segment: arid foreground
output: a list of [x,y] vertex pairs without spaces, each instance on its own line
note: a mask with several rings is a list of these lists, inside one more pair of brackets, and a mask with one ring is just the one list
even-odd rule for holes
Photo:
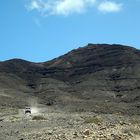
[[[81,139],[88,140],[140,140],[140,120],[139,116],[126,116],[118,114],[106,114],[84,113],[76,113],[56,112],[56,113],[52,111],[53,112],[34,113],[36,114],[30,115],[19,114],[7,115],[1,114],[0,121],[0,140],[83,140]],[[13,111],[12,108],[11,111]]]

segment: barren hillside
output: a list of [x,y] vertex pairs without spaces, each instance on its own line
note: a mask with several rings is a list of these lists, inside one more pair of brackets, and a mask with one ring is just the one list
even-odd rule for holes
[[139,92],[140,88],[140,51],[132,47],[113,44],[114,45],[102,44],[88,44],[87,46],[73,50],[66,54],[50,61],[41,63],[37,63],[29,62],[24,60],[16,59],[0,62],[0,106],[22,108],[30,104],[30,98],[35,98],[39,104],[62,110],[74,112],[77,111],[83,112],[87,111],[91,112],[108,113],[113,113],[119,112],[123,114],[140,114],[140,96]]

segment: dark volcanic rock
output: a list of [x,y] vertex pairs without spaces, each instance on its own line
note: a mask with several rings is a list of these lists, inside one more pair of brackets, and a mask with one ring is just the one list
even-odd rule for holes
[[[37,97],[40,103],[50,106],[54,106],[68,111],[92,111],[97,112],[108,113],[112,112],[116,113],[139,114],[140,112],[138,103],[140,102],[140,60],[140,51],[134,48],[128,46],[124,46],[115,44],[111,45],[105,44],[88,44],[87,46],[73,50],[66,54],[50,61],[42,63],[33,63],[19,59],[15,59],[3,62],[0,63],[0,86],[2,91],[5,95],[9,94],[7,98],[3,95],[6,101],[10,98],[10,105],[12,104],[10,96],[16,96],[16,104],[21,100],[27,104],[27,102],[23,99],[21,99],[21,96],[25,97],[30,98],[30,96]],[[17,94],[18,91],[21,94]]]

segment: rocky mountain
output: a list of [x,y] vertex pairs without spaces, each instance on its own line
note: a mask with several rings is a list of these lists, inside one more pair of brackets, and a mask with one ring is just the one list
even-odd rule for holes
[[0,62],[0,106],[22,108],[26,106],[31,104],[30,99],[37,99],[38,103],[50,108],[74,112],[76,111],[81,112],[85,111],[107,113],[137,114],[140,114],[140,51],[132,47],[115,44],[110,45],[106,44],[88,44],[87,46],[73,50],[70,52],[64,55],[47,62],[39,63],[28,62],[28,61],[18,59],[14,59],[2,62]]

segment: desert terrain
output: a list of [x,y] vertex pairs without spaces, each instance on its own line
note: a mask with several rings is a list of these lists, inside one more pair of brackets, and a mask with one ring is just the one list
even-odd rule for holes
[[[108,44],[89,44],[83,47],[73,50],[64,55],[49,61],[40,63],[36,63],[18,59],[14,59],[0,62],[0,140],[77,140],[140,140],[140,63],[140,51],[132,47],[115,44],[110,45]],[[25,107],[31,107],[31,114],[24,114]]]

